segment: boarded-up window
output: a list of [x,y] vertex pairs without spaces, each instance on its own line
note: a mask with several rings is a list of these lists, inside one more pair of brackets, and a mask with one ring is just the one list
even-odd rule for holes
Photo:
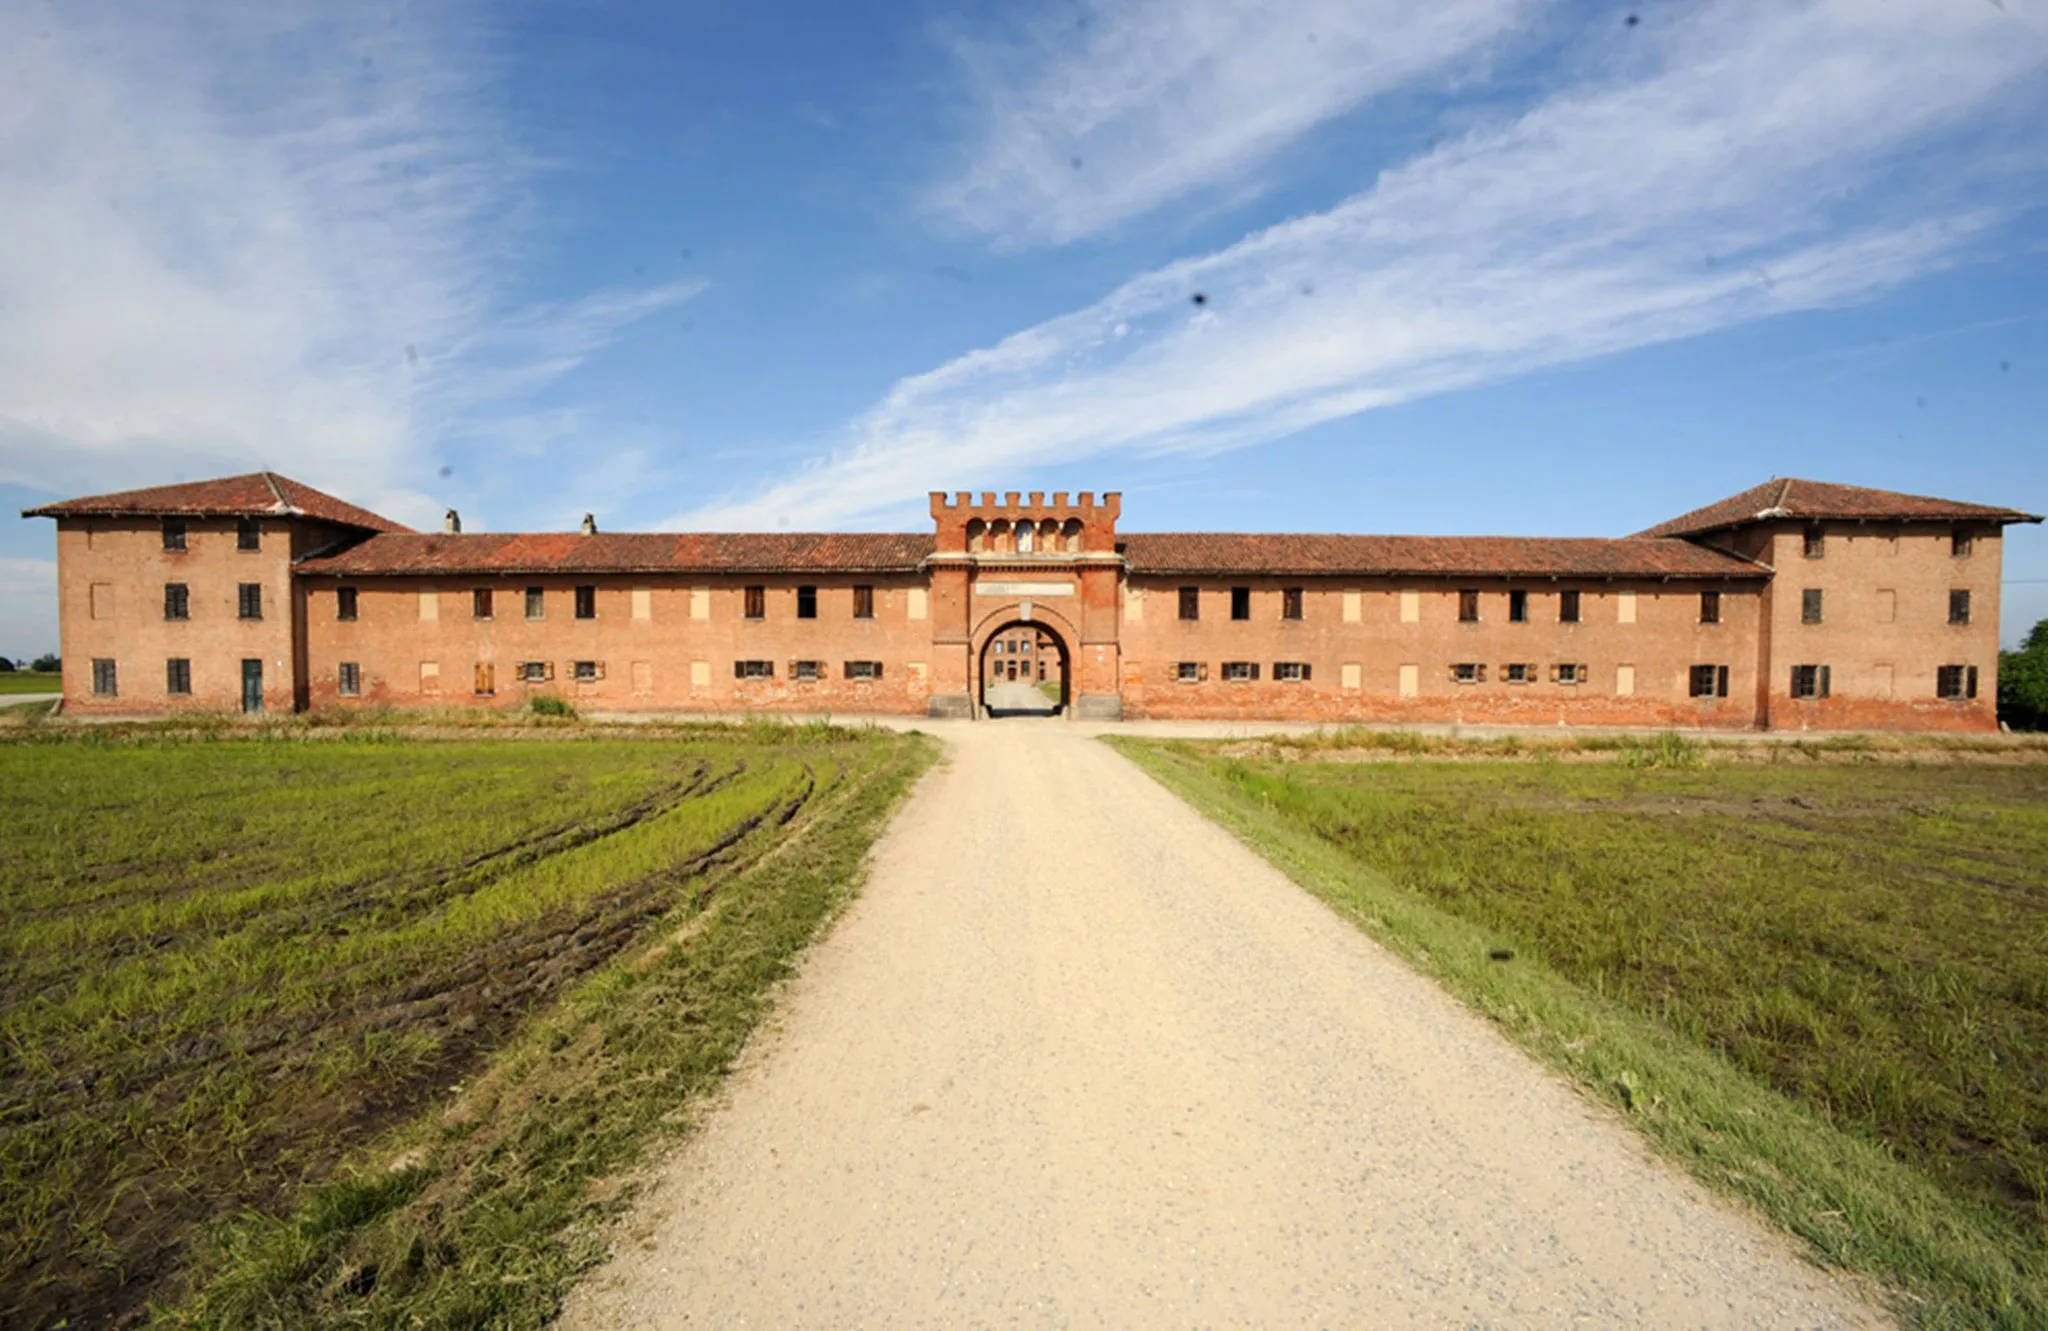
[[907,618],[913,621],[922,621],[928,618],[928,588],[911,588],[907,595]]
[[1402,590],[1400,594],[1400,613],[1401,623],[1415,623],[1420,621],[1420,592],[1416,590]]
[[1419,688],[1420,670],[1417,664],[1404,664],[1399,667],[1398,678],[1398,687],[1399,697],[1412,698],[1419,696]]
[[926,681],[928,674],[928,663],[920,661],[912,661],[905,664],[905,672],[907,676],[913,683],[922,684]]
[[89,600],[90,618],[97,620],[113,618],[114,609],[114,586],[110,583],[91,583],[89,587]]
[[690,588],[690,618],[694,621],[708,621],[711,616],[711,588],[703,586]]
[[1358,691],[1362,686],[1362,666],[1358,663],[1344,663],[1340,669],[1340,681],[1342,688],[1348,691]]
[[439,685],[439,668],[437,662],[427,661],[419,664],[420,693],[425,694],[437,693]]
[[646,621],[652,619],[652,589],[648,587],[636,587],[631,589],[631,619]]
[[1896,591],[1892,589],[1878,589],[1875,594],[1876,622],[1887,624],[1896,622]]
[[1142,589],[1135,587],[1126,587],[1124,598],[1124,609],[1126,621],[1133,623],[1138,623],[1143,621],[1144,593]]
[[1637,622],[1636,592],[1632,591],[1622,591],[1617,594],[1617,622],[1623,624],[1632,624]]
[[477,662],[474,669],[474,693],[479,696],[492,696],[495,692],[495,666],[493,662]]
[[433,622],[438,620],[438,593],[433,591],[423,591],[418,594],[418,619],[422,622]]
[[631,689],[638,694],[647,694],[653,691],[652,665],[651,661],[633,661],[630,666]]
[[709,661],[695,660],[690,663],[690,682],[693,689],[700,689],[709,687],[711,680],[711,669]]
[[1635,691],[1635,668],[1631,665],[1619,665],[1616,670],[1616,696],[1631,696]]

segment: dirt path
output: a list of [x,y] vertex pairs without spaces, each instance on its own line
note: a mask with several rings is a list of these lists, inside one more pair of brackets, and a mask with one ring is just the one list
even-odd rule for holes
[[1108,749],[1058,722],[1001,721],[946,728],[951,752],[884,837],[866,893],[816,952],[700,1134],[665,1168],[620,1239],[618,1258],[577,1290],[563,1323],[575,1328],[940,1326],[1827,1327],[1888,1324],[1847,1289],[1797,1259],[1790,1244],[1649,1157],[1635,1137]]

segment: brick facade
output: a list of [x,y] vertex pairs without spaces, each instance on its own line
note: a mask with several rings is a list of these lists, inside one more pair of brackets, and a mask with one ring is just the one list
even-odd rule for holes
[[65,710],[81,715],[462,705],[516,708],[549,693],[593,711],[977,715],[984,685],[1000,678],[1058,680],[1069,715],[1755,729],[1995,730],[2001,527],[2031,514],[1846,487],[1779,481],[1620,541],[1118,533],[1119,495],[933,494],[931,535],[421,535],[280,477],[262,475],[65,502],[31,512],[57,518]]

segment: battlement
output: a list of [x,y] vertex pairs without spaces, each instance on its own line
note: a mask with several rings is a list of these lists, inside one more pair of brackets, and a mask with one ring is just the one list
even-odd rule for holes
[[1121,511],[1120,492],[1080,492],[1077,501],[1070,502],[1069,492],[1054,492],[1048,502],[1046,492],[1003,492],[982,492],[977,503],[973,492],[930,492],[930,511],[937,528],[937,550],[942,553],[973,553],[1040,557],[1115,550],[1115,527]]

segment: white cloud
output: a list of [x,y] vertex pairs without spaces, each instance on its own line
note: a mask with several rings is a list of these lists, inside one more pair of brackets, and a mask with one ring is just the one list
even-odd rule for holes
[[1878,7],[1856,0],[1706,5],[1643,37],[1616,69],[1551,96],[1510,124],[1482,129],[1389,172],[1339,207],[1257,232],[1230,248],[1138,276],[1099,302],[899,383],[824,461],[749,498],[718,504],[677,519],[689,526],[827,525],[884,511],[929,488],[985,487],[1027,469],[1122,450],[1212,449],[1247,445],[1384,404],[1780,313],[1860,300],[1948,262],[2040,194],[2043,147],[2028,118],[2041,112],[2048,52],[2037,8],[1904,0]]
[[1017,43],[956,42],[978,109],[978,123],[957,173],[929,191],[929,207],[1008,244],[1063,243],[1101,231],[1205,186],[1243,186],[1243,175],[1308,130],[1390,89],[1476,62],[1498,38],[1522,25],[1545,0],[1294,0],[1282,5],[1247,5],[1240,0],[1095,0],[1078,16],[1041,14]]
[[533,163],[504,139],[490,81],[496,58],[456,5],[338,6],[310,0],[141,6],[97,0],[0,0],[0,357],[0,481],[69,494],[270,466],[412,518],[439,511],[415,489],[430,473],[436,440],[465,414],[505,404],[581,363],[626,325],[693,294],[688,284],[598,294],[550,308],[505,311],[499,287],[515,261]]

